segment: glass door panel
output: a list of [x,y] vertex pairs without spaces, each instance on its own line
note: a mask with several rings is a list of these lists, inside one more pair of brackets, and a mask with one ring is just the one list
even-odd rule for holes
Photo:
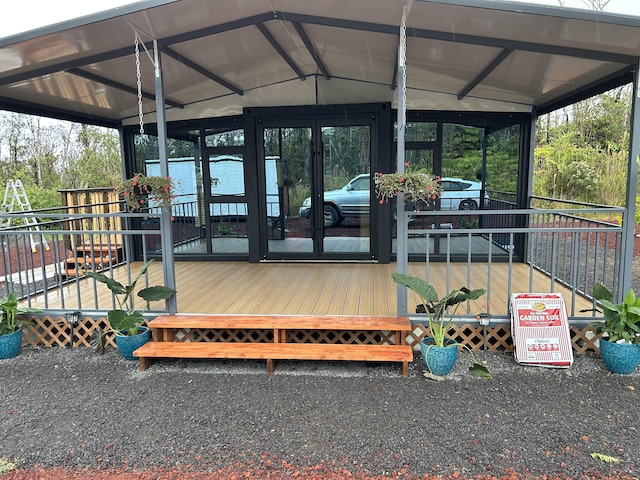
[[371,251],[370,238],[371,184],[370,166],[371,162],[370,140],[370,126],[321,126],[322,153],[323,231],[322,253],[367,253]]
[[265,155],[263,159],[264,183],[264,199],[266,211],[267,253],[268,258],[284,258],[289,255],[308,254],[315,258],[314,235],[314,217],[315,207],[312,194],[312,129],[308,127],[278,127],[274,128],[265,128],[263,138]]
[[207,153],[206,158],[208,158],[203,185],[208,189],[207,194],[209,209],[208,213],[211,225],[211,248],[213,253],[248,253],[248,241],[246,229],[247,207],[245,195],[244,172],[244,163],[242,154],[221,154]]

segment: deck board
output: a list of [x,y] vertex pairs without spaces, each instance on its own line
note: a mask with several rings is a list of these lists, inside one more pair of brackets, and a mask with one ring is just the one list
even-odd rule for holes
[[[387,316],[396,314],[396,286],[391,277],[396,270],[396,264],[353,263],[264,263],[254,264],[239,262],[176,262],[175,269],[178,294],[177,300],[179,313],[334,315],[372,315]],[[493,315],[506,315],[509,289],[508,264],[504,263],[473,263],[469,274],[466,263],[452,263],[448,265],[444,263],[431,263],[429,269],[430,281],[441,295],[447,290],[446,280],[449,279],[449,290],[467,285],[467,277],[471,278],[471,288],[486,288],[489,274],[491,292],[470,304],[467,313],[473,314],[487,311],[488,303]],[[75,288],[68,286],[56,291],[50,296],[48,309],[62,308],[60,294],[64,294],[64,308],[87,310],[107,310],[112,308],[110,293],[104,285],[98,284],[96,296],[86,278],[81,280],[84,303],[79,308]],[[530,270],[526,264],[514,264],[511,282],[511,293],[528,292]],[[538,272],[533,272],[533,292],[550,292],[550,279]],[[163,284],[162,265],[156,261],[149,268],[149,285]],[[424,263],[409,263],[409,274],[424,278],[426,272]],[[571,315],[571,292],[560,285],[555,285],[555,292],[562,292]],[[125,267],[113,271],[114,277],[127,284],[127,273]],[[419,300],[410,292],[408,303],[410,314]],[[590,308],[591,303],[578,297],[577,309]],[[37,297],[33,299],[33,307],[46,308],[41,299]],[[164,303],[158,303],[151,308],[163,311]],[[130,272],[135,273],[139,265],[134,265]]]

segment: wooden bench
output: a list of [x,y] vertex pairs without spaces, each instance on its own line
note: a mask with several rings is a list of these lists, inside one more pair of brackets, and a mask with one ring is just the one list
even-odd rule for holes
[[[244,359],[267,360],[267,373],[272,374],[277,360],[336,360],[401,362],[403,376],[408,377],[408,362],[413,360],[412,348],[406,344],[406,333],[411,331],[411,323],[407,317],[256,315],[162,315],[148,323],[154,339],[135,351],[133,355],[139,358],[141,372],[147,369],[155,358],[195,358]],[[262,341],[176,341],[176,330],[195,330],[243,330],[252,331],[261,330],[266,332]],[[332,332],[356,332],[357,341],[341,342]],[[311,332],[314,342],[291,341],[299,334],[309,338]],[[384,341],[375,343],[376,339]]]

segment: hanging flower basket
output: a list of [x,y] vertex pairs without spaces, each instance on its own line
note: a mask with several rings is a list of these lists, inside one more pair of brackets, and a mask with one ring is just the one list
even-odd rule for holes
[[148,208],[150,201],[154,202],[155,206],[161,207],[166,212],[171,213],[171,208],[172,202],[175,197],[175,186],[171,177],[155,176],[147,176],[137,173],[131,178],[126,180],[119,185],[114,189],[122,194],[128,208],[134,211],[141,209]]
[[375,173],[374,180],[376,193],[381,204],[385,201],[397,197],[399,193],[405,193],[405,201],[411,201],[415,203],[421,201],[428,205],[442,196],[443,190],[440,181],[440,177],[434,177],[431,173],[415,172],[405,172],[403,173]]

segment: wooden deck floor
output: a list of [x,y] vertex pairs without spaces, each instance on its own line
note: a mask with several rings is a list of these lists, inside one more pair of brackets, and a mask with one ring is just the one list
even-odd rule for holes
[[[397,287],[390,276],[397,269],[396,264],[265,263],[255,264],[239,262],[176,262],[176,270],[178,311],[184,313],[302,314],[321,315],[331,314],[396,315]],[[490,281],[490,293],[472,304],[468,313],[486,312],[489,303],[492,315],[507,315],[508,291],[508,263],[493,263],[490,269],[486,263],[474,263],[470,272],[471,288],[487,288]],[[99,284],[96,293],[85,278],[79,282],[82,294],[82,304],[79,308],[74,284],[49,296],[48,308],[40,298],[33,299],[33,307],[61,309],[61,292],[65,296],[64,309],[107,310],[111,308],[111,296],[105,285]],[[467,284],[467,263],[451,263],[448,272],[446,263],[432,263],[430,267],[430,281],[441,295],[447,289],[445,281],[449,278],[449,290]],[[528,292],[530,272],[528,266],[514,263],[511,284],[511,293]],[[552,288],[549,278],[535,271],[532,292],[551,292]],[[163,284],[161,262],[155,262],[150,269],[150,285]],[[552,289],[563,294],[570,315],[572,315],[572,292],[557,284]],[[424,263],[410,263],[409,274],[425,278]],[[578,297],[575,310],[590,308],[591,303]],[[113,273],[122,283],[126,283],[126,269],[120,268]],[[420,301],[410,292],[409,305],[413,306]],[[130,271],[137,272],[137,264]]]

